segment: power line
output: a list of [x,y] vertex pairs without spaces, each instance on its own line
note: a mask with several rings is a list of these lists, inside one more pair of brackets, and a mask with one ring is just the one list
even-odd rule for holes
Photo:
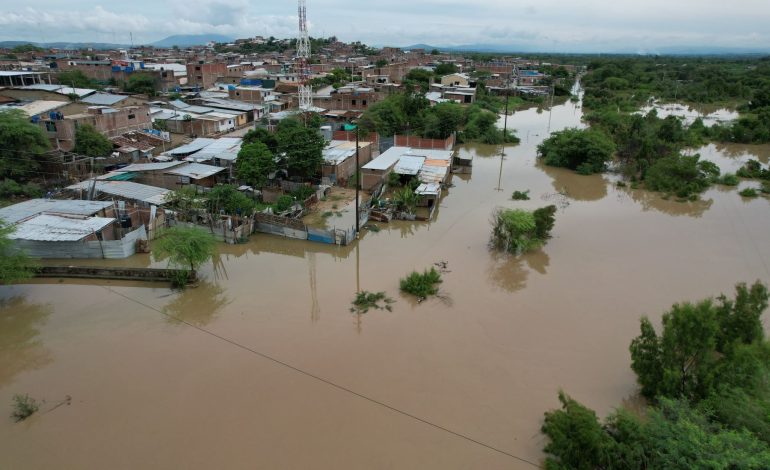
[[107,287],[102,287],[106,290],[123,298],[185,325],[245,351],[282,366],[313,379],[319,381],[339,390],[350,394],[427,425],[516,460],[539,469],[539,464],[457,432],[400,409],[336,383],[273,357],[206,329],[198,326],[178,317],[165,312],[141,301]]

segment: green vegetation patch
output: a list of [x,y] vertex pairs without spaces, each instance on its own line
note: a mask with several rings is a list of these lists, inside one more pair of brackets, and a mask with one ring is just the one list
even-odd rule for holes
[[610,137],[601,130],[587,129],[566,129],[566,130],[554,133],[538,146],[538,155],[546,165],[569,168],[582,174],[588,174],[604,172],[615,151],[615,145]]
[[515,200],[530,200],[530,196],[529,195],[530,191],[528,190],[522,192],[517,190],[513,192],[512,199]]
[[371,309],[392,311],[392,304],[396,302],[390,298],[383,292],[372,293],[367,291],[358,292],[352,303],[353,307],[349,311],[356,313],[366,313]]
[[13,410],[11,416],[17,423],[25,420],[39,410],[40,405],[38,401],[26,395],[21,395],[17,394],[13,396],[13,401],[12,406]]
[[414,271],[406,277],[400,280],[400,290],[413,295],[420,301],[424,300],[431,296],[438,294],[438,286],[442,281],[441,274],[432,266],[430,270],[426,270],[422,273]]
[[538,209],[533,212],[521,209],[497,209],[493,215],[492,226],[491,245],[497,249],[506,251],[513,254],[518,255],[540,247],[546,242],[555,223],[556,206],[552,205]]

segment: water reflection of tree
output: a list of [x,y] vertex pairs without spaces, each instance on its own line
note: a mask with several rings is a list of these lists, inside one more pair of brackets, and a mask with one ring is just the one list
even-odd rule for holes
[[163,308],[163,312],[173,317],[172,322],[176,322],[175,318],[198,326],[204,326],[211,322],[217,314],[222,308],[231,302],[225,295],[221,285],[202,280],[196,288],[189,288],[179,292],[175,299]]
[[18,296],[0,300],[0,386],[10,383],[16,375],[27,370],[40,368],[53,361],[50,351],[46,349],[38,338],[40,333],[39,329],[46,321],[52,312],[51,305],[29,304],[24,297]]
[[552,185],[557,192],[563,194],[574,200],[583,201],[595,201],[600,200],[608,195],[607,182],[601,175],[581,175],[568,169],[548,166],[538,162],[536,166],[553,179]]
[[508,292],[515,292],[524,288],[529,277],[530,271],[535,271],[541,274],[546,274],[550,261],[549,256],[542,250],[536,250],[520,256],[514,256],[509,254],[494,252],[492,258],[488,271],[489,280],[496,286]]
[[630,196],[632,200],[640,205],[644,211],[656,210],[674,216],[687,216],[695,218],[701,218],[704,213],[710,209],[713,204],[713,199],[681,202],[674,199],[664,199],[660,193],[644,190],[635,190],[629,189],[625,192]]

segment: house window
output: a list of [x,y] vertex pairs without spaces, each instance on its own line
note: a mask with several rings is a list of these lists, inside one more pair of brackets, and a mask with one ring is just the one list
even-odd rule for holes
[[236,92],[236,96],[240,96],[240,92]]
[[201,67],[200,66],[196,66],[195,69],[196,71],[200,71],[201,69]]
[[57,132],[56,123],[51,121],[46,121],[46,130],[49,132]]
[[367,104],[367,100],[362,100],[362,106],[366,106]]
[[354,98],[352,101],[352,105],[354,106],[358,103],[357,102]]
[[128,117],[129,120],[135,119],[135,114],[129,114]]

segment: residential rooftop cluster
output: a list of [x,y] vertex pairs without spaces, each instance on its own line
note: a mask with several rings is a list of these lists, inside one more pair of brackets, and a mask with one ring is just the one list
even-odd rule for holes
[[[426,139],[409,134],[357,136],[354,125],[371,107],[408,87],[434,106],[451,101],[466,106],[475,103],[481,82],[491,93],[547,94],[553,82],[546,72],[555,66],[513,56],[481,61],[436,50],[371,49],[359,43],[346,44],[335,39],[312,39],[313,53],[307,71],[296,56],[296,41],[256,36],[229,43],[182,48],[139,47],[119,50],[64,50],[21,47],[0,50],[0,111],[19,110],[51,143],[38,175],[26,175],[46,186],[47,199],[36,199],[0,209],[0,218],[19,226],[15,235],[34,257],[122,257],[132,255],[135,239],[151,240],[156,229],[180,218],[169,195],[187,187],[204,195],[222,185],[234,187],[254,200],[259,213],[276,214],[276,208],[268,206],[306,186],[302,200],[283,208],[284,215],[302,218],[308,206],[325,198],[336,187],[347,187],[357,174],[367,200],[364,219],[374,212],[380,221],[404,215],[404,207],[384,207],[380,201],[387,186],[411,185],[430,218],[452,171],[470,171],[471,162],[454,159],[455,134],[446,139]],[[310,116],[326,142],[319,171],[298,177],[278,168],[261,188],[239,176],[238,158],[252,130],[260,129],[274,134],[285,119],[299,119],[306,127]],[[209,227],[237,227],[247,235],[260,229],[260,222],[243,214],[213,213],[207,213]],[[107,138],[112,148],[97,155],[84,154],[78,143],[79,131],[86,127]],[[304,83],[312,87],[312,109],[299,109],[299,89]],[[416,85],[408,78],[414,70],[430,73],[433,79]],[[331,236],[335,242],[348,243],[355,220],[341,237]],[[105,242],[114,242],[115,249],[104,251]],[[567,65],[561,68],[575,74],[577,68]],[[238,237],[224,235],[224,241],[235,242]],[[62,250],[64,240],[71,246]]]

